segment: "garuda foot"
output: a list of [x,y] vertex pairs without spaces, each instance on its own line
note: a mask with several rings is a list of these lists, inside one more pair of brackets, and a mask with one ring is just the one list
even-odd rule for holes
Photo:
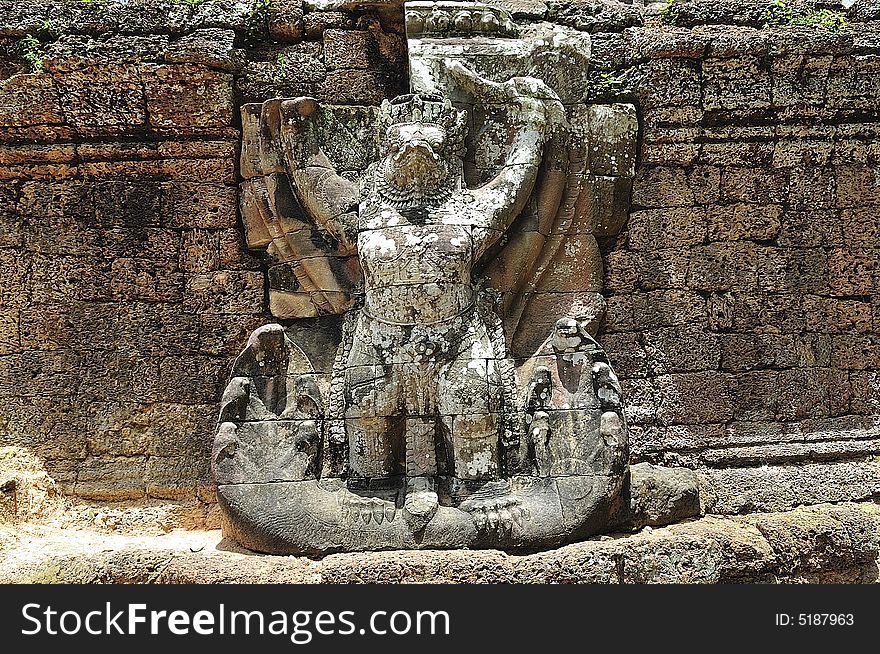
[[438,496],[434,489],[434,483],[432,479],[427,477],[416,477],[407,479],[406,497],[404,503],[404,516],[411,529],[415,533],[421,531],[436,514],[438,507]]
[[487,496],[481,497],[475,494],[460,504],[459,508],[471,515],[479,532],[509,533],[517,527],[522,527],[524,521],[527,516],[526,511],[520,504],[519,498],[509,495],[491,497]]

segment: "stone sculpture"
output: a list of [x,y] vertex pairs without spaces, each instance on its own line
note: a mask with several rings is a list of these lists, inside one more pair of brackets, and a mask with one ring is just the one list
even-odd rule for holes
[[[243,108],[244,129],[242,207],[250,244],[265,248],[283,265],[289,288],[269,296],[274,314],[299,320],[286,327],[275,323],[255,331],[237,362],[223,400],[212,460],[227,534],[249,548],[262,552],[315,554],[360,549],[491,547],[512,550],[553,546],[596,533],[609,525],[627,468],[627,438],[620,387],[604,353],[589,332],[597,312],[542,318],[551,326],[525,356],[515,357],[511,347],[527,302],[523,284],[541,274],[541,244],[556,252],[580,241],[565,230],[576,221],[577,202],[565,201],[566,178],[558,161],[561,142],[575,134],[558,94],[538,78],[518,75],[502,82],[487,79],[456,60],[443,60],[446,75],[478,106],[503,108],[505,134],[503,159],[490,179],[470,186],[466,180],[469,115],[436,88],[384,101],[376,116],[378,157],[361,172],[358,183],[339,171],[323,149],[328,137],[320,128],[328,110],[309,98],[275,100]],[[321,316],[342,315],[339,338],[328,337]]]

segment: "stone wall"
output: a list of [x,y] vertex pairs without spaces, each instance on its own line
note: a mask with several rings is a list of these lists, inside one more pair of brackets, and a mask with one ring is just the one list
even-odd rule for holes
[[[395,13],[305,11],[295,0],[76,2],[0,2],[0,412],[0,444],[24,447],[44,460],[48,471],[65,492],[96,499],[211,497],[207,465],[218,402],[231,365],[252,329],[266,321],[266,262],[246,251],[237,208],[239,105],[279,96],[312,95],[337,104],[375,104],[404,90],[405,44]],[[870,1],[853,4],[850,27],[838,33],[813,28],[761,29],[760,15],[728,4],[678,0],[673,18],[643,20],[639,8],[611,3],[521,2],[519,20],[550,18],[592,32],[597,88],[638,104],[641,123],[639,166],[628,226],[617,239],[602,241],[609,311],[600,336],[623,379],[632,427],[633,460],[694,467],[704,471],[704,509],[725,513],[787,509],[802,503],[869,499],[880,495],[880,469],[869,461],[880,453],[880,318],[877,211],[880,206],[880,106],[880,12]]]
[[880,269],[877,265],[880,188],[880,114],[880,34],[877,23],[854,23],[839,33],[808,27],[769,29],[727,26],[722,23],[746,24],[740,3],[674,2],[687,28],[664,24],[593,36],[593,60],[635,91],[641,120],[640,155],[628,227],[616,241],[603,243],[609,313],[601,338],[622,377],[633,429],[633,459],[706,469],[705,509],[726,513],[782,509],[805,503],[880,496],[880,336]]
[[405,44],[396,21],[368,14],[303,12],[300,2],[275,0],[271,3],[216,1],[136,1],[128,2],[0,2],[0,382],[0,444],[23,447],[45,460],[47,470],[66,493],[97,499],[213,497],[208,466],[218,402],[234,359],[252,330],[269,319],[265,307],[265,265],[246,251],[237,213],[239,105],[282,95],[315,95],[330,102],[372,104],[402,92]]

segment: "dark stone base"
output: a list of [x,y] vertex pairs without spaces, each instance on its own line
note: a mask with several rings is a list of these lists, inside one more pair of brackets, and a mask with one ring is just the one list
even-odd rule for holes
[[497,549],[515,552],[554,547],[583,539],[607,529],[612,508],[607,498],[617,497],[622,483],[622,476],[580,476],[549,478],[521,476],[512,478],[508,497],[516,503],[503,515],[480,516],[453,506],[439,506],[435,515],[423,527],[412,523],[402,505],[402,491],[395,502],[355,494],[339,479],[313,481],[218,485],[218,495],[224,516],[224,534],[251,550],[264,553],[319,555],[340,552],[372,550],[441,549]]

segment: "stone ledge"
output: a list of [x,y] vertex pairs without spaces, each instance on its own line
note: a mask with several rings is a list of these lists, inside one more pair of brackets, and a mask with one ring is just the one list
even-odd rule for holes
[[133,536],[61,529],[47,525],[25,524],[0,530],[0,583],[752,583],[877,583],[878,531],[880,527],[880,505],[869,502],[808,506],[782,513],[768,513],[737,517],[707,516],[701,519],[657,529],[646,528],[635,534],[606,536],[546,552],[517,556],[495,551],[399,551],[331,555],[321,559],[253,555],[228,544],[218,531],[175,531],[163,536]]

